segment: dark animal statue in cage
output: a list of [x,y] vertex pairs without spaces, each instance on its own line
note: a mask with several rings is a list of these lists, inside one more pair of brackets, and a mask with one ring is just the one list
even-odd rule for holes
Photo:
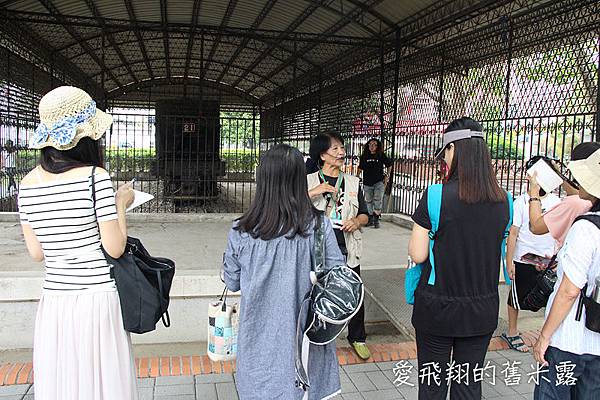
[[164,183],[164,195],[173,199],[175,203],[184,204],[201,199],[215,198],[219,194],[217,178],[225,174],[225,164],[220,157],[220,105],[218,101],[202,101],[198,99],[159,100],[155,105],[157,145],[157,173]]

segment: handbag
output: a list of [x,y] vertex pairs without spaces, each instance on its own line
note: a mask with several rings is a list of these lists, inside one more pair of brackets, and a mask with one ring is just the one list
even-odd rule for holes
[[[325,345],[336,339],[346,326],[350,319],[359,311],[364,299],[364,285],[359,275],[345,265],[339,265],[330,267],[325,265],[324,217],[320,213],[316,220],[316,228],[314,234],[314,247],[311,256],[311,270],[310,274],[312,286],[304,298],[298,318],[296,336],[296,358],[295,362],[296,376],[296,386],[301,388],[305,391],[304,398],[308,398],[308,389],[310,385],[308,373],[308,364],[310,344]],[[306,319],[302,318],[306,312]]]
[[209,303],[208,308],[208,332],[207,355],[213,361],[231,361],[236,359],[237,353],[237,342],[239,322],[239,305],[236,303],[228,305],[227,300],[228,289],[226,287],[218,301]]
[[[551,261],[548,268],[540,272],[537,276],[535,285],[524,298],[520,305],[522,310],[537,311],[547,305],[550,296],[554,289],[555,284],[557,280],[557,275],[555,269],[551,267],[554,261]],[[552,258],[555,260],[556,256]]]
[[[157,321],[161,319],[165,327],[170,327],[170,318],[168,312],[170,290],[175,272],[175,262],[169,259],[151,256],[138,238],[128,237],[124,253],[118,258],[113,258],[102,248],[105,257],[109,265],[111,265],[110,273],[115,282],[119,296],[124,329],[129,332],[140,334],[155,330]],[[94,211],[96,203],[95,182],[95,166],[92,170],[92,196]]]

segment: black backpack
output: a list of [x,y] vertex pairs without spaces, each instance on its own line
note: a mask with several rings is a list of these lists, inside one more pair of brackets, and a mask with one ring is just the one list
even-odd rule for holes
[[[122,256],[116,259],[112,257],[102,249],[107,261],[111,266],[111,276],[115,281],[119,295],[124,329],[129,332],[140,334],[155,330],[157,321],[161,319],[165,327],[170,327],[170,318],[168,312],[170,290],[175,272],[175,262],[169,259],[151,256],[139,239],[128,236],[125,251]],[[94,211],[96,202],[95,187],[95,166],[92,170],[92,195]]]

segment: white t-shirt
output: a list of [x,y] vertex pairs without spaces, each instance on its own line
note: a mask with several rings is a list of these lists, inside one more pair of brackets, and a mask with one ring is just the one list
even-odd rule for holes
[[[558,255],[557,281],[546,308],[546,319],[551,309],[553,302],[565,274],[573,284],[582,289],[587,282],[588,286],[586,295],[590,296],[595,285],[595,278],[600,275],[600,229],[590,222],[585,220],[575,222],[567,234],[564,245]],[[577,354],[589,354],[600,356],[600,334],[587,329],[585,325],[585,312],[583,312],[580,321],[575,320],[576,313],[579,299],[577,299],[566,317],[552,336],[550,345],[561,350]]]
[[[542,235],[536,235],[531,232],[529,228],[529,205],[528,201],[530,197],[526,192],[514,200],[513,226],[519,227],[519,232],[513,257],[513,261],[522,262],[521,257],[527,253],[531,253],[542,256],[553,256],[556,246],[554,238],[549,233]],[[542,206],[542,213],[550,209],[560,202],[559,197],[551,193],[541,200]]]

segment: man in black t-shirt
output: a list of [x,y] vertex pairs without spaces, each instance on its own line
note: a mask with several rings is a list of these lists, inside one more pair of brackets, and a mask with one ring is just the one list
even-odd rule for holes
[[387,178],[391,172],[392,161],[385,155],[381,142],[377,139],[372,139],[367,142],[360,158],[358,169],[358,176],[362,170],[363,176],[363,183],[366,203],[368,208],[369,220],[368,226],[374,226],[374,228],[379,228],[379,221],[382,209],[383,196],[387,182]]

